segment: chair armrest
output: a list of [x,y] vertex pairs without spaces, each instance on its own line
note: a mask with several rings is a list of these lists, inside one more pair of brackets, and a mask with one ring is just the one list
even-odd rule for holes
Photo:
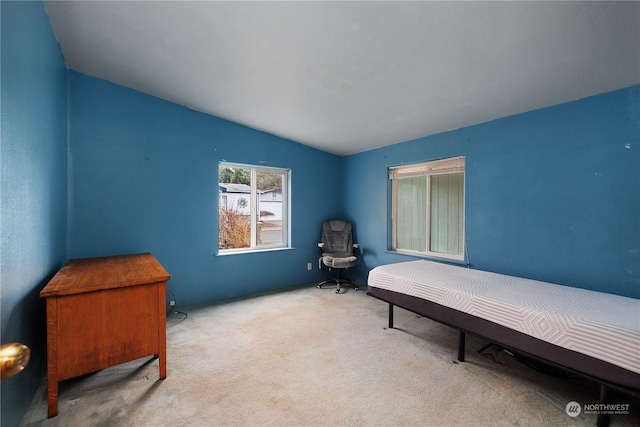
[[317,244],[317,245],[319,249],[318,268],[321,269],[323,268],[322,262],[323,250],[325,245],[321,242]]
[[354,244],[353,243],[353,248],[358,249],[360,248],[360,244],[356,244],[358,243]]

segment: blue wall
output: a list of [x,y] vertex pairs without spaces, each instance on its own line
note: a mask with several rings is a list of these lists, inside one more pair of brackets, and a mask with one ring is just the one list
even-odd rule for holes
[[368,270],[378,265],[417,259],[388,252],[388,198],[387,167],[401,163],[435,159],[462,154],[466,155],[466,236],[470,265],[474,268],[640,298],[640,86],[625,89],[378,149],[345,157],[343,205],[347,216],[357,224],[358,239],[365,251],[358,273],[359,280],[364,281]]
[[[173,276],[167,286],[175,294],[178,305],[200,303],[300,285],[319,280],[324,275],[317,270],[317,247],[322,221],[340,214],[340,180],[341,158],[336,156],[183,107],[80,73],[70,72],[70,153],[69,258],[151,251]],[[221,256],[217,256],[217,174],[220,161],[291,168],[291,205],[292,250]],[[307,272],[307,262],[312,262],[315,268]]]
[[1,23],[1,85],[0,206],[0,303],[2,343],[21,342],[29,346],[32,352],[31,362],[21,374],[1,381],[1,426],[18,425],[44,375],[46,355],[45,336],[45,306],[38,293],[66,259],[67,211],[67,70],[42,2],[10,2],[2,1],[0,5]]

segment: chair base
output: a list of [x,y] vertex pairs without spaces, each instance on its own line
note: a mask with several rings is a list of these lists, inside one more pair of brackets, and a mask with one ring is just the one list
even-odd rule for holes
[[350,279],[342,279],[334,278],[330,279],[327,279],[316,286],[321,290],[323,285],[330,284],[336,284],[336,293],[340,294],[341,292],[342,286],[351,287],[358,291],[359,289],[358,285],[353,283]]

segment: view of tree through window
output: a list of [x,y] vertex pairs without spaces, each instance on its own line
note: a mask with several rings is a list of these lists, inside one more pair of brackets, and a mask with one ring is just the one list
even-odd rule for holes
[[288,201],[287,188],[288,170],[222,163],[219,168],[219,250],[226,250],[250,249],[287,246],[288,225],[287,220],[287,209]]

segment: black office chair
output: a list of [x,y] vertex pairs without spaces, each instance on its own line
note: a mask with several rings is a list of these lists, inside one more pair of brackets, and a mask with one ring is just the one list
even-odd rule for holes
[[353,244],[352,227],[352,223],[341,220],[333,220],[323,223],[321,242],[317,244],[320,249],[319,268],[336,269],[336,277],[324,281],[316,286],[321,289],[324,284],[336,283],[336,293],[340,293],[341,286],[348,286],[353,287],[356,291],[359,290],[358,286],[348,279],[341,278],[341,271],[357,265],[357,261],[356,252],[359,248],[359,244]]

